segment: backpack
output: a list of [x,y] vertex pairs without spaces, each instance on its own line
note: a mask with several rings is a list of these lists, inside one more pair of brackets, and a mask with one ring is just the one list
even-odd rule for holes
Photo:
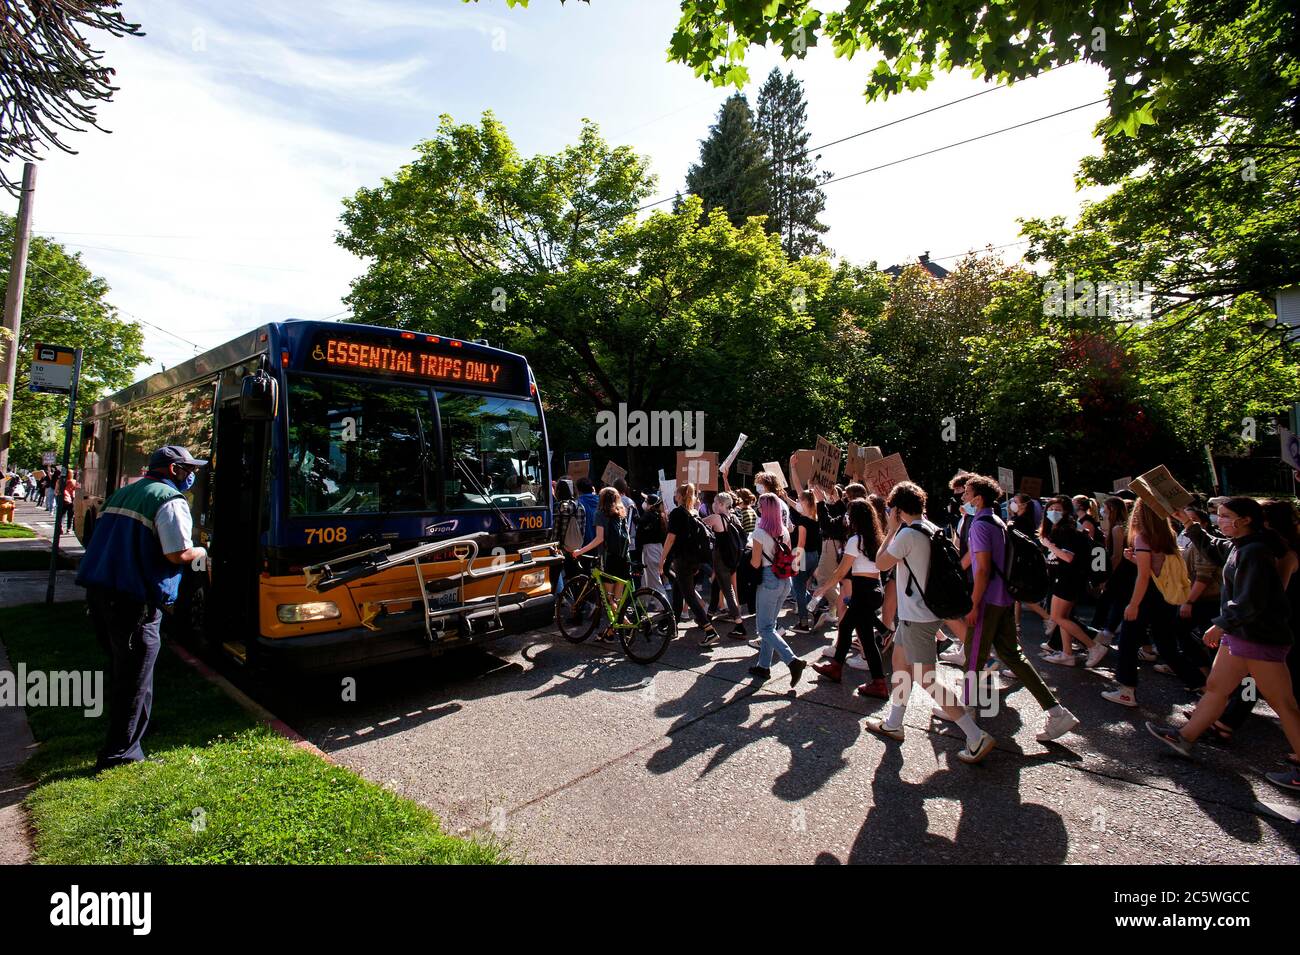
[[576,550],[584,545],[585,527],[585,514],[582,508],[574,500],[566,500],[561,503],[559,513],[560,537],[563,548],[568,551]]
[[946,532],[940,527],[931,532],[918,524],[907,525],[925,536],[930,543],[930,558],[926,582],[923,588],[904,558],[904,564],[909,571],[909,580],[906,592],[910,595],[913,583],[919,588],[922,602],[941,620],[957,619],[966,615],[972,608],[970,586],[956,548]]
[[1152,579],[1167,604],[1180,605],[1188,601],[1191,589],[1191,582],[1187,566],[1181,554],[1177,552],[1165,555],[1160,573]]
[[1004,559],[1002,569],[993,561],[993,569],[1004,581],[1008,593],[1015,601],[1035,603],[1043,599],[1049,591],[1050,583],[1048,565],[1045,556],[1037,543],[1021,531],[990,515],[982,515],[978,520],[985,520],[1003,528],[1005,539]]
[[712,559],[715,542],[715,536],[698,515],[691,513],[691,528],[686,538],[682,543],[681,552],[683,557],[695,563],[709,563]]
[[721,563],[730,568],[737,567],[740,562],[743,549],[743,533],[739,523],[732,515],[723,518],[724,524],[724,529],[722,533],[715,536],[718,557]]
[[627,559],[630,549],[630,530],[626,519],[619,520],[611,515],[607,520],[607,530],[603,545],[605,557],[620,560]]
[[789,579],[797,574],[793,552],[788,543],[783,538],[777,538],[774,543],[774,553],[770,563],[773,574],[777,579]]

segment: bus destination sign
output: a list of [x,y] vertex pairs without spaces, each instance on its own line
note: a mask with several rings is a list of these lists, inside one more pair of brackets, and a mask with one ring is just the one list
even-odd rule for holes
[[521,364],[504,356],[488,358],[462,353],[460,347],[430,347],[421,343],[330,334],[318,337],[308,355],[310,366],[316,369],[344,373],[374,374],[387,377],[417,379],[478,389],[525,394],[527,387]]

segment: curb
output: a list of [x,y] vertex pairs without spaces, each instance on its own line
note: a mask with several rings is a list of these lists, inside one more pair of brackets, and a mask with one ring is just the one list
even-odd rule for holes
[[174,654],[206,680],[219,688],[233,701],[257,720],[301,749],[311,753],[331,764],[338,764],[331,756],[303,737],[281,719],[246,694],[227,679],[182,647],[169,641],[169,646]]

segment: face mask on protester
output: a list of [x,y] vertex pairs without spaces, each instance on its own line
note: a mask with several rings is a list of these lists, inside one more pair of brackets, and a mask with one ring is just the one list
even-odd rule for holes
[[1049,510],[1045,513],[1048,519],[1052,524],[1058,523],[1064,516],[1063,512],[1059,510]]
[[1008,507],[1010,514],[1018,514],[1020,511],[1020,507],[1019,503],[1015,501],[1010,501]]
[[1216,514],[1210,514],[1209,518],[1213,526],[1217,528],[1220,526],[1220,517]]
[[196,475],[194,471],[190,471],[185,474],[185,478],[177,483],[177,488],[182,492],[186,492],[190,490],[194,484],[196,479]]
[[977,509],[975,504],[972,502],[964,502],[961,509],[968,515],[972,516],[976,514]]

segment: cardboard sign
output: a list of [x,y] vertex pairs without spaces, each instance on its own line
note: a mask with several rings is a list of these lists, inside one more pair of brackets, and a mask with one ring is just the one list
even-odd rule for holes
[[1012,470],[1006,468],[998,467],[998,484],[1007,495],[1011,495],[1015,493],[1014,475]]
[[718,490],[718,456],[716,452],[705,451],[693,456],[684,451],[677,451],[676,480],[678,485],[689,483],[694,484],[698,492]]
[[1024,493],[1030,497],[1036,499],[1041,496],[1043,483],[1042,479],[1038,477],[1022,476],[1019,488],[1020,493]]
[[626,476],[627,472],[626,470],[611,460],[607,464],[601,477],[602,486],[612,486],[615,481]]
[[1112,489],[1112,493],[1129,489],[1133,479],[1131,476],[1126,476],[1115,480]]
[[811,484],[829,492],[832,491],[838,478],[841,459],[841,452],[839,448],[823,437],[819,435],[816,440],[816,447],[814,451]]
[[777,462],[765,462],[763,465],[763,471],[774,476],[777,480],[779,487],[788,489],[789,485],[779,463]]
[[752,476],[754,472],[753,462],[746,460],[737,460],[736,463],[738,474],[742,476]]
[[1296,470],[1300,470],[1300,437],[1285,428],[1280,427],[1279,432],[1281,448],[1281,458],[1287,465]]
[[865,452],[864,459],[866,463],[883,460],[884,456],[879,446],[867,446],[864,450]]
[[886,497],[896,484],[909,479],[901,454],[893,454],[879,460],[866,463],[863,470],[862,482],[869,492]]
[[575,481],[589,476],[591,462],[589,458],[569,460],[566,466],[566,476]]
[[53,466],[56,462],[57,455],[55,451],[44,451],[42,454],[42,463],[47,467]]
[[1161,465],[1135,479],[1128,487],[1160,516],[1169,517],[1191,504],[1193,497],[1176,480],[1166,467]]
[[813,467],[814,451],[810,449],[802,449],[793,453],[790,457],[790,476],[794,490],[799,493],[808,486],[813,473]]
[[862,467],[865,462],[865,448],[851,441],[848,445],[845,460],[845,475],[851,483],[860,479]]

